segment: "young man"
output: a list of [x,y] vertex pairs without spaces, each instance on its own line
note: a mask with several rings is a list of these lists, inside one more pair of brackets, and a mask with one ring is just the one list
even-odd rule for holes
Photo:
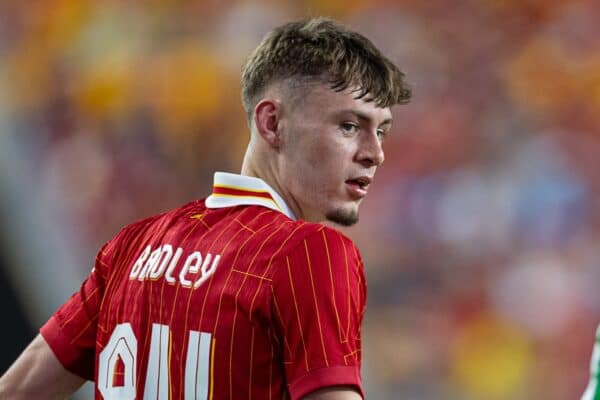
[[346,226],[358,222],[358,208],[384,158],[381,142],[392,125],[391,105],[407,102],[410,96],[401,72],[364,37],[328,19],[319,18],[283,25],[267,35],[248,60],[244,70],[242,96],[251,132],[240,175],[216,172],[212,194],[206,198],[126,227],[101,249],[92,272],[82,286],[43,326],[40,333],[0,381],[0,397],[8,399],[54,398],[68,395],[87,379],[96,381],[96,398],[111,399],[359,399],[364,398],[360,375],[361,353],[361,324],[365,303],[366,289],[361,258],[355,245],[338,231],[317,223],[327,220]]

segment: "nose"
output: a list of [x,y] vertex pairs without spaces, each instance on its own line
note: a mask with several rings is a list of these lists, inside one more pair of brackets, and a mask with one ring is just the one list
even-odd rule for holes
[[359,143],[359,147],[356,156],[356,161],[365,167],[380,166],[384,160],[384,154],[381,141],[377,134],[377,130],[373,131],[363,131],[364,134]]

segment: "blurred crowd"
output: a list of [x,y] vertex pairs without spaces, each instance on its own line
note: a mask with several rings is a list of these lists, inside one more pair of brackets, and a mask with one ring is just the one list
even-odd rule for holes
[[0,103],[6,117],[5,125],[20,143],[27,166],[21,172],[60,223],[57,229],[81,249],[81,269],[88,270],[95,251],[125,224],[207,194],[214,170],[238,171],[248,135],[239,95],[239,76],[246,56],[268,30],[285,21],[309,15],[327,15],[341,20],[368,36],[405,71],[415,93],[411,104],[394,109],[394,127],[385,144],[386,160],[363,206],[359,225],[346,231],[361,247],[369,280],[369,301],[364,330],[364,376],[369,399],[521,400],[526,399],[563,400],[579,398],[585,386],[595,327],[600,321],[600,121],[600,3],[593,0],[393,0],[214,1],[33,0],[0,4]]

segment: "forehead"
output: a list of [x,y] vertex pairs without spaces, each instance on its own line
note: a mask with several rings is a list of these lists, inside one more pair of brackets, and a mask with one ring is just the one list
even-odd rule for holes
[[375,101],[366,101],[368,95],[361,98],[357,98],[360,92],[356,87],[348,88],[341,91],[334,91],[328,84],[322,83],[308,85],[305,89],[302,109],[313,117],[316,115],[326,115],[339,113],[343,111],[353,111],[369,117],[374,123],[379,124],[384,121],[392,119],[392,114],[389,107],[378,107]]

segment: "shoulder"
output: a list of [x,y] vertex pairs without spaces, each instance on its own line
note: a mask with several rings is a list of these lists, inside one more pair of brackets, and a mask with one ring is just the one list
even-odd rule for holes
[[272,226],[265,230],[271,233],[275,241],[285,241],[285,246],[281,251],[282,255],[293,251],[305,242],[309,242],[316,244],[323,240],[339,242],[345,246],[356,248],[355,244],[351,239],[335,228],[318,223],[314,223],[301,220],[293,220],[286,218],[282,218]]
[[194,212],[200,212],[204,207],[204,200],[194,200],[196,201],[189,202],[179,207],[168,210],[161,213],[137,220],[125,226],[120,232],[135,232],[146,229],[159,223],[162,223],[168,220],[172,220],[184,217],[189,217],[193,216]]
[[298,247],[310,247],[316,249],[322,248],[337,253],[340,251],[348,253],[348,256],[356,257],[360,258],[360,254],[358,248],[350,238],[340,231],[332,227],[316,223],[306,223],[302,230],[298,234],[296,246],[289,250],[294,251],[298,251]]
[[318,267],[323,266],[330,268],[345,268],[350,265],[362,266],[362,259],[359,250],[352,240],[337,229],[317,223],[311,223],[304,221],[295,221],[286,226],[285,230],[275,242],[280,243],[281,248],[275,254],[277,259],[273,261],[282,264],[290,263],[295,265],[304,264]]
[[294,239],[283,253],[274,259],[269,270],[270,290],[269,302],[277,307],[274,303],[292,305],[300,308],[300,312],[311,312],[312,308],[306,304],[320,303],[319,307],[334,307],[345,305],[341,308],[348,310],[353,306],[357,314],[361,314],[364,307],[366,295],[366,279],[364,273],[364,267],[358,250],[352,240],[336,229],[318,224],[305,224],[296,232]]
[[126,225],[109,241],[104,245],[103,249],[117,250],[118,247],[130,242],[136,238],[140,238],[147,233],[160,226],[164,226],[169,222],[187,216],[190,222],[194,220],[191,218],[195,212],[200,212],[204,207],[204,200],[196,200],[187,203],[179,207],[168,210],[164,212],[143,218],[132,222]]

